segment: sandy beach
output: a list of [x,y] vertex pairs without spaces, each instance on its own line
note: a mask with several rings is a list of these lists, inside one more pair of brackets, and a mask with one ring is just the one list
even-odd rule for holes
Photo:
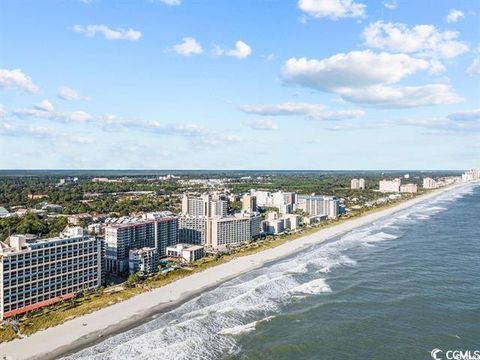
[[317,244],[404,209],[460,185],[443,188],[404,202],[400,204],[344,222],[266,250],[250,255],[237,258],[231,261],[192,275],[160,288],[139,295],[127,300],[94,312],[68,321],[58,326],[41,331],[22,339],[17,339],[8,343],[0,344],[0,358],[13,359],[52,359],[67,354],[117,333],[121,332],[147,321],[155,314],[166,311],[188,300],[200,293],[240,274],[259,267],[266,263],[288,256],[313,244]]

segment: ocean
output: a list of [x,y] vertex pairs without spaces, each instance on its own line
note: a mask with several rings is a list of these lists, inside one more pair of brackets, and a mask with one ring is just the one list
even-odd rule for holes
[[480,185],[466,184],[326,242],[312,246],[291,256],[246,273],[202,294],[138,327],[115,336],[66,358],[71,359],[227,359],[231,360],[262,359],[431,359],[431,350],[440,349],[439,358],[449,350],[480,350]]

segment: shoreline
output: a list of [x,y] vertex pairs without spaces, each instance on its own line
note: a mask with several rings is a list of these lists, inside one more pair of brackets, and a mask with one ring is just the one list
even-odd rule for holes
[[248,255],[242,256],[180,279],[164,286],[135,296],[129,299],[73,319],[54,327],[43,330],[21,339],[17,339],[0,345],[0,358],[12,359],[53,359],[73,353],[102,341],[106,338],[131,329],[154,318],[158,314],[168,312],[195,297],[199,294],[215,287],[241,274],[263,266],[268,263],[279,260],[300,251],[314,244],[319,244],[355,229],[390,215],[445,192],[465,185],[461,183],[432,191],[428,193],[386,208],[351,219],[286,242],[277,246]]

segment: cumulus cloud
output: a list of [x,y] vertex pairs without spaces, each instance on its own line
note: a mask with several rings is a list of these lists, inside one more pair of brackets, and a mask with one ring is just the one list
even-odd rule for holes
[[355,51],[345,54],[338,54],[329,58],[319,60],[302,58],[298,59],[294,58],[288,60],[282,68],[282,75],[287,83],[313,88],[322,91],[339,94],[346,101],[373,106],[397,108],[457,103],[462,100],[450,86],[442,84],[431,84],[420,86],[392,86],[404,78],[421,70],[438,71],[438,64],[427,60],[414,58],[406,54],[375,53],[369,50],[364,51]]
[[173,49],[176,53],[184,56],[188,56],[196,54],[200,54],[204,51],[201,45],[195,38],[191,37],[185,37],[182,39],[182,43],[174,45]]
[[278,128],[277,124],[273,121],[269,119],[259,119],[257,120],[252,120],[245,122],[245,125],[249,127],[254,130],[265,130],[269,131],[278,129]]
[[35,93],[39,91],[39,88],[33,83],[32,79],[28,76],[20,69],[15,69],[11,70],[7,69],[0,69],[0,88],[9,89],[18,89],[26,91],[31,93]]
[[83,34],[88,37],[94,37],[98,33],[103,35],[106,40],[122,40],[135,41],[139,40],[142,36],[142,32],[132,29],[128,29],[118,28],[112,29],[105,25],[101,24],[102,25],[89,25],[85,26],[79,25],[74,25],[72,30],[77,33]]
[[449,23],[455,23],[459,20],[465,16],[463,12],[459,10],[455,9],[451,9],[448,14],[446,18],[446,22]]
[[365,40],[365,44],[370,47],[396,52],[407,53],[413,53],[422,56],[451,59],[470,50],[466,43],[457,40],[459,33],[454,31],[446,31],[442,32],[438,30],[432,25],[417,25],[411,28],[404,24],[400,23],[386,23],[382,21],[378,21],[368,25],[363,32],[363,36]]
[[480,73],[480,57],[476,57],[478,58],[475,58],[466,70],[467,74],[472,75],[479,75]]
[[470,110],[466,110],[453,113],[449,114],[447,117],[448,119],[456,121],[480,121],[480,109],[472,109]]
[[235,44],[235,48],[231,49],[224,49],[218,46],[213,49],[213,54],[219,56],[223,55],[228,56],[237,57],[235,58],[241,59],[245,58],[251,55],[252,54],[252,50],[250,46],[246,43],[240,40],[238,40]]
[[317,18],[328,17],[335,20],[336,19],[347,17],[353,18],[360,17],[365,17],[365,13],[366,5],[362,3],[356,3],[352,0],[299,0],[298,5],[299,9],[311,16]]
[[43,100],[43,101],[33,107],[36,109],[36,110],[48,112],[52,112],[54,111],[54,107],[52,103],[51,102],[47,100]]
[[89,100],[89,97],[86,97],[81,95],[75,90],[71,88],[67,87],[62,87],[58,89],[57,96],[58,97],[63,100],[70,101],[85,100]]
[[314,120],[343,120],[352,119],[364,116],[365,112],[362,110],[327,110],[326,106],[320,104],[302,103],[282,103],[278,104],[268,104],[244,105],[239,108],[242,112],[264,116],[289,116],[302,115]]
[[413,58],[408,55],[404,54],[375,53],[369,50],[363,51],[354,51],[347,53],[341,53],[325,59],[290,58],[282,68],[282,76],[287,82],[313,88],[324,91],[334,91],[346,87],[352,87],[357,88],[380,84],[390,84],[395,83],[407,76],[415,73],[420,70],[426,70],[431,66],[426,60]]

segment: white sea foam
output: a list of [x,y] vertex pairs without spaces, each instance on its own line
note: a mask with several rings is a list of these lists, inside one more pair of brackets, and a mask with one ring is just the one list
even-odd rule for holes
[[242,325],[233,326],[233,327],[221,330],[218,334],[225,335],[237,335],[247,333],[252,331],[255,330],[258,324],[264,322],[268,321],[274,318],[274,316],[268,316],[266,318],[252,322]]
[[290,290],[291,293],[298,294],[314,294],[327,293],[332,291],[330,287],[323,278],[319,278],[306,283],[300,285]]

